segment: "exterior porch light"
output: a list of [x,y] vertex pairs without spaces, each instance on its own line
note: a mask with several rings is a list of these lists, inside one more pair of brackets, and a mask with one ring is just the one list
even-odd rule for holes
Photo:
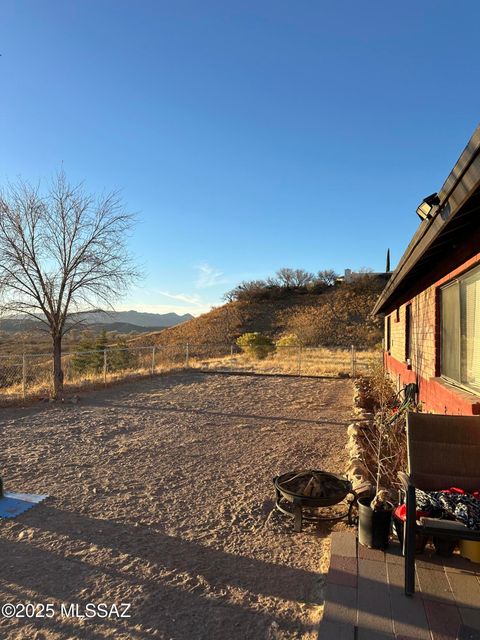
[[426,219],[431,219],[431,211],[434,206],[440,204],[440,200],[437,193],[433,193],[423,199],[422,203],[420,204],[416,210],[417,215],[419,216],[422,221]]

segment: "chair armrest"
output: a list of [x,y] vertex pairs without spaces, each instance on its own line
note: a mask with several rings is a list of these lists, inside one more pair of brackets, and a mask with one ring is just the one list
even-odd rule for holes
[[403,472],[398,472],[398,476],[402,489],[406,492],[408,488],[408,487],[412,487],[414,486],[409,475],[407,473]]

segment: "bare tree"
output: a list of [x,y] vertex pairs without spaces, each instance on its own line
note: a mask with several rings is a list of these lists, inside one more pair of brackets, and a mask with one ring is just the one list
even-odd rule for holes
[[316,280],[328,287],[333,286],[336,282],[338,275],[334,270],[330,269],[321,270],[317,273]]
[[125,211],[117,192],[98,197],[87,194],[81,186],[71,186],[62,171],[53,180],[46,194],[42,194],[39,189],[21,181],[8,187],[0,195],[0,308],[4,314],[21,314],[34,318],[46,326],[52,338],[53,370],[53,394],[56,399],[63,389],[63,375],[61,363],[62,339],[68,330],[79,323],[81,315],[92,308],[109,307],[127,290],[139,274],[126,249],[126,237],[133,224],[133,216]]
[[280,286],[289,287],[300,287],[305,286],[311,282],[314,278],[313,274],[302,269],[281,268],[276,273],[276,278]]

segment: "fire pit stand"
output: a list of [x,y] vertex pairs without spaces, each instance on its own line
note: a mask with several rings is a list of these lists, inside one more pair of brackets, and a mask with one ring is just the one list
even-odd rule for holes
[[[349,480],[343,477],[323,471],[312,470],[297,472],[290,472],[277,476],[273,479],[276,495],[275,507],[286,515],[294,519],[294,531],[299,533],[302,529],[303,520],[311,522],[338,521],[346,518],[349,524],[353,524],[353,508],[357,502],[357,497]],[[320,510],[340,504],[344,503],[345,509],[338,513],[326,515],[319,514]]]

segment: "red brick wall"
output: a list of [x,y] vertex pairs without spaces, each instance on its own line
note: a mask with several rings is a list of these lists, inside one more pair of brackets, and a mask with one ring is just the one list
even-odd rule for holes
[[[437,413],[460,414],[465,415],[480,414],[480,396],[464,391],[440,379],[440,333],[439,290],[442,285],[480,263],[480,252],[410,300],[402,304],[390,313],[391,333],[391,347],[389,352],[385,354],[385,366],[399,388],[410,382],[416,382],[419,386],[419,399],[422,403],[424,410]],[[411,363],[407,364],[405,356],[406,342],[405,321],[407,304],[411,304],[412,333]]]

